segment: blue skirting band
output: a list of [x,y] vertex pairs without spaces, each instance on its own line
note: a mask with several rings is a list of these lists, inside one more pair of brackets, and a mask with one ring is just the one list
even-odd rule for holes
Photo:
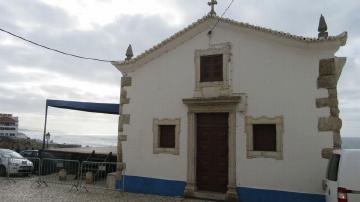
[[271,190],[252,188],[241,187],[237,187],[237,191],[239,199],[239,201],[254,202],[325,202],[325,196],[320,194],[311,194],[307,193],[291,192],[283,191]]
[[[150,194],[179,197],[183,196],[184,191],[186,182],[182,181],[160,179],[144,177],[132,176],[125,176],[124,187],[124,191],[128,192]],[[313,194],[293,192],[282,191],[261,189],[253,188],[241,187],[237,187],[237,191],[239,199],[239,201],[244,202],[325,202],[325,198],[324,195],[318,194]],[[123,183],[120,179],[117,183],[117,189],[123,189]]]

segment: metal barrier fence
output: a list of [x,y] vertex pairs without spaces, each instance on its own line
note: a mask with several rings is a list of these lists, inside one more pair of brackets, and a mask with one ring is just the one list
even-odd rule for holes
[[39,176],[41,180],[46,186],[50,183],[54,184],[58,184],[71,185],[71,188],[75,188],[78,189],[80,179],[79,175],[80,161],[75,160],[59,159],[55,159],[45,158],[41,160],[41,164],[39,168]]
[[[33,182],[32,184],[49,186],[49,184],[60,184],[70,186],[78,191],[81,187],[87,191],[91,189],[103,189],[124,191],[125,187],[125,164],[116,162],[99,162],[85,161],[81,162],[76,160],[59,159],[43,158],[44,159],[36,158],[9,158],[7,162],[0,165],[4,165],[6,172],[5,179],[11,182],[14,182],[22,180],[29,180]],[[122,184],[117,184],[120,179]]]
[[38,170],[41,162],[39,158],[30,158],[26,159],[22,158],[8,158],[7,160],[7,164],[2,164],[5,168],[4,172],[6,172],[6,178],[8,181],[15,182],[18,180],[29,180],[39,184],[38,174]]
[[[125,175],[125,164],[117,162],[99,162],[85,161],[81,163],[80,174],[82,180],[80,182],[80,187],[85,189],[85,190],[89,191],[89,188],[117,190],[124,191]],[[120,178],[122,184],[119,189],[117,183]]]

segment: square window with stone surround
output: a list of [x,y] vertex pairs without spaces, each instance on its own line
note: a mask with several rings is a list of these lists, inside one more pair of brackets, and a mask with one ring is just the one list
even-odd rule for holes
[[214,54],[216,55],[211,55],[201,56],[200,61],[200,82],[208,82],[223,81],[223,55],[221,54]]
[[276,124],[253,124],[253,150],[256,151],[272,151],[276,152]]
[[230,43],[224,43],[220,44],[216,44],[207,49],[199,49],[195,51],[195,68],[196,82],[195,91],[201,91],[201,89],[209,87],[219,87],[223,90],[228,91],[230,83]]
[[158,119],[154,118],[153,121],[153,153],[155,154],[159,154],[161,153],[178,155],[179,153],[179,146],[180,124],[180,120],[179,118],[173,119]]
[[175,148],[175,125],[159,125],[159,145],[160,148]]
[[247,158],[266,158],[283,159],[283,116],[271,117],[266,117],[264,116],[256,118],[248,116],[246,119],[246,125],[247,147]]

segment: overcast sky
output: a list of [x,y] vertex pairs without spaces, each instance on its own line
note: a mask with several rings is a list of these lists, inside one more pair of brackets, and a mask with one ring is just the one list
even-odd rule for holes
[[[111,60],[122,60],[125,56],[125,51],[129,43],[133,45],[134,54],[137,55],[205,15],[209,10],[206,0],[63,0],[0,0],[0,27],[42,44],[74,54]],[[46,98],[85,101],[118,103],[120,88],[119,84],[121,75],[111,64],[76,59],[45,50],[16,39],[4,33],[0,33],[0,113],[13,113],[20,118],[20,128],[31,130],[42,130],[44,120],[45,102]],[[341,115],[343,121],[342,136],[360,136],[360,13],[360,0],[305,0],[299,1],[277,0],[235,0],[225,17],[299,35],[317,37],[317,28],[319,16],[322,12],[327,21],[329,34],[336,35],[347,30],[349,34],[347,45],[339,50],[337,56],[346,56],[348,59],[338,85]],[[49,109],[49,132],[68,134],[94,134],[117,135],[117,116],[96,114],[55,109]],[[219,0],[216,10],[219,15],[229,5],[230,0]]]

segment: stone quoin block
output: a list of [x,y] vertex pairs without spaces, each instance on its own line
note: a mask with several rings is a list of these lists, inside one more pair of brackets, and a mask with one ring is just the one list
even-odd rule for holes
[[123,124],[119,122],[121,121],[119,120],[118,128],[118,132],[123,132]]
[[316,101],[316,106],[317,108],[328,107],[336,107],[338,106],[338,102],[337,98],[317,98]]
[[118,141],[127,141],[127,135],[119,135],[118,139],[120,140]]
[[341,119],[337,117],[332,117],[332,116],[330,117],[320,117],[318,121],[318,130],[321,131],[335,131],[339,132],[341,128],[342,124],[342,120]]
[[131,86],[132,82],[132,81],[131,77],[125,76],[126,77],[122,77],[121,80],[121,87],[124,87]]
[[331,88],[333,89],[328,89],[328,92],[329,98],[336,98],[337,100],[337,88]]
[[319,108],[324,107],[328,107],[329,105],[329,98],[317,98],[316,101],[316,107]]
[[121,106],[123,104],[129,104],[130,103],[130,99],[125,97],[126,98],[122,97],[120,98],[120,102]]
[[332,88],[336,88],[337,84],[337,80],[336,76],[332,75],[327,75],[329,76],[320,76],[317,81],[318,88],[328,88],[326,89]]
[[121,115],[122,119],[122,123],[125,124],[130,124],[130,114],[123,114]]
[[335,63],[335,59],[333,58],[329,58],[331,59],[324,59],[320,60],[319,65],[319,74],[320,76],[329,75],[335,75],[337,73],[336,70]]
[[329,159],[330,159],[330,158],[333,153],[334,148],[324,148],[323,150],[322,148],[321,154],[322,158]]
[[333,147],[336,148],[341,148],[341,137],[340,132],[333,132]]
[[340,110],[339,109],[336,105],[336,107],[334,106],[335,107],[330,107],[330,115],[334,117],[339,117]]
[[127,96],[127,91],[125,89],[121,89],[120,98],[126,98]]

